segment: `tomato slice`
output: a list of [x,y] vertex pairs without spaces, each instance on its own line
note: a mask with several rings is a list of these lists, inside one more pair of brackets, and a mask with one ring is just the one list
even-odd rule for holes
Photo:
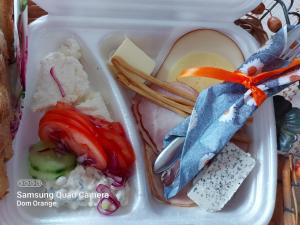
[[111,173],[118,176],[122,175],[126,177],[130,176],[135,160],[135,155],[132,147],[126,136],[126,134],[120,122],[110,122],[103,119],[97,118],[83,114],[70,105],[63,103],[58,103],[57,105],[48,111],[40,121],[39,128],[39,135],[41,140],[58,144],[62,144],[79,156],[85,154],[94,161],[96,162],[95,167],[101,170],[105,169]]
[[121,136],[118,134],[109,130],[102,128],[98,128],[98,140],[105,146],[104,140],[110,144],[107,149],[106,152],[110,155],[109,151],[112,151],[117,152],[121,161],[125,159],[126,165],[127,166],[122,168],[126,174],[133,170],[132,169],[135,161],[135,155],[133,149],[131,145],[125,136]]
[[107,156],[105,152],[102,147],[94,136],[77,127],[71,125],[63,121],[48,120],[40,124],[39,131],[39,135],[42,141],[48,141],[56,143],[61,143],[70,148],[75,154],[79,156],[85,154],[94,160],[96,164],[94,166],[101,170],[105,169],[107,166]]
[[124,130],[122,125],[120,124],[122,123],[116,122],[112,122],[111,125],[111,129],[113,130],[118,134],[124,136],[126,136],[126,134]]
[[90,120],[89,116],[88,116],[77,111],[72,107],[64,103],[58,103],[58,106],[49,110],[46,114],[58,114],[67,118],[75,120],[76,122],[81,124],[83,126],[88,130],[93,133],[95,132],[93,125]]
[[107,128],[109,127],[111,123],[110,122],[103,119],[90,116],[90,121],[97,127],[102,127]]
[[127,162],[133,162],[135,159],[135,155],[132,147],[126,137],[119,136],[118,134],[102,129],[100,131],[101,136],[106,139],[113,142],[119,147],[120,151],[124,156]]
[[108,130],[111,131],[118,133],[119,135],[126,136],[126,134],[121,123],[117,122],[110,122],[103,119],[92,117],[90,117],[90,121],[94,124],[96,128],[103,128]]
[[119,148],[115,143],[108,140],[104,138],[98,138],[106,152],[108,156],[108,158],[109,164],[107,170],[112,174],[119,176],[121,175],[127,177],[130,175],[131,171],[130,165],[128,165],[122,154],[119,152]]
[[47,112],[44,117],[40,120],[40,125],[43,125],[43,123],[51,121],[57,122],[56,121],[62,122],[69,125],[77,128],[87,133],[91,133],[92,134],[94,133],[92,128],[87,128],[76,120],[72,119],[72,117],[67,117],[64,115],[59,114],[50,112]]

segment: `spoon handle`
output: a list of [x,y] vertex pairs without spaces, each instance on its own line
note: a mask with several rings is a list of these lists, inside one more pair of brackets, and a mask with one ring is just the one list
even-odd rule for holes
[[184,142],[185,138],[183,137],[178,137],[172,141],[166,148],[164,148],[157,158],[154,163],[154,168],[153,166],[154,173],[160,173],[168,169],[176,160],[180,155],[182,150],[182,146]]

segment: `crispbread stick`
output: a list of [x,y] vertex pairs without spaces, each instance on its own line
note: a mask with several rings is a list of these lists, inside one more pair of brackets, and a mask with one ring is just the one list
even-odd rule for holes
[[178,89],[174,87],[167,82],[162,81],[149,75],[143,73],[130,68],[125,61],[118,57],[115,57],[111,59],[112,64],[116,67],[120,67],[131,73],[133,73],[138,76],[160,87],[166,90],[183,98],[185,98],[193,102],[195,102],[197,98],[197,97],[191,94],[184,91]]

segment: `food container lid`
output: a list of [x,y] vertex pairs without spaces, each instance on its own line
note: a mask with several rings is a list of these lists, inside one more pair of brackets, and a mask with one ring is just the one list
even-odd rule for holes
[[211,0],[83,0],[61,0],[57,1],[49,0],[35,0],[35,2],[52,15],[65,16],[87,16],[107,18],[135,19],[156,20],[187,21],[218,21],[231,22],[239,18],[256,7],[262,0]]

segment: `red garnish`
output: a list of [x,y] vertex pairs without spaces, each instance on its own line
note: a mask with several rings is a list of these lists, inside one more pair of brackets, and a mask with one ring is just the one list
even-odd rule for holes
[[67,96],[65,94],[65,92],[63,88],[62,85],[55,74],[54,67],[51,67],[50,72],[50,74],[53,79],[57,85],[61,94],[62,98],[63,97]]
[[97,206],[97,210],[102,214],[106,215],[110,215],[115,212],[119,207],[120,209],[121,204],[114,194],[113,194],[108,186],[101,184],[99,184],[96,189],[97,192],[102,194],[99,202]]
[[114,175],[108,172],[105,172],[104,175],[112,179],[113,181],[111,185],[112,188],[116,189],[120,189],[124,187],[127,180],[127,178],[126,177],[122,177]]
[[77,158],[78,163],[84,166],[91,166],[96,165],[96,161],[94,159],[90,158],[88,158],[86,154],[82,155]]

